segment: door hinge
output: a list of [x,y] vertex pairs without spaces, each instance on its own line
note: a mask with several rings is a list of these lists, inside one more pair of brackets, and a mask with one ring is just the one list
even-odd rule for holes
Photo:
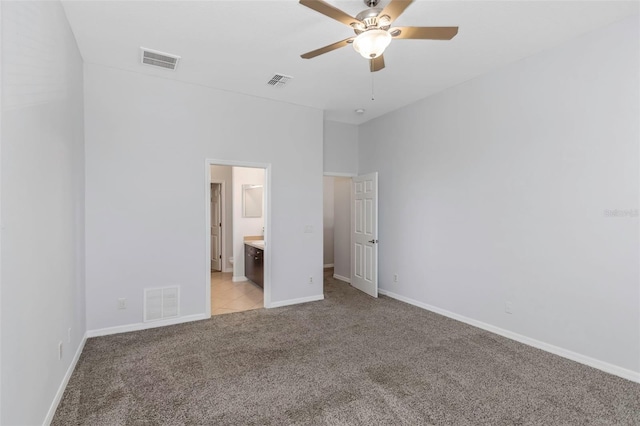
[[220,228],[222,225],[220,221],[219,226]]
[[219,255],[220,260],[221,259],[221,255]]

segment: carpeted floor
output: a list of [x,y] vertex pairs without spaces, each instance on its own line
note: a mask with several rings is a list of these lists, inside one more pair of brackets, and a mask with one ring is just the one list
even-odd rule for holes
[[208,320],[157,329],[89,339],[54,418],[53,425],[345,425],[429,425],[640,425],[640,385],[385,297],[375,300],[332,278],[325,280],[326,300],[292,307],[256,310],[213,317]]

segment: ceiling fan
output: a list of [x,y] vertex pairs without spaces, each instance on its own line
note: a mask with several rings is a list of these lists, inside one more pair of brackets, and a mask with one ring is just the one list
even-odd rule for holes
[[363,0],[368,8],[359,13],[355,18],[322,0],[299,0],[300,4],[323,14],[352,28],[356,35],[301,55],[303,59],[310,59],[353,43],[354,49],[370,62],[370,69],[372,73],[385,68],[383,53],[392,39],[417,39],[450,40],[458,33],[458,27],[391,27],[392,22],[396,20],[414,0],[392,0],[384,9],[377,7],[379,0]]

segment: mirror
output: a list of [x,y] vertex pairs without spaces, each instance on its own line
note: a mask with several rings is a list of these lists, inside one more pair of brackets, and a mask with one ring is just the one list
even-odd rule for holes
[[251,217],[255,218],[262,217],[263,197],[263,186],[254,184],[246,184],[242,185],[243,195],[243,217]]

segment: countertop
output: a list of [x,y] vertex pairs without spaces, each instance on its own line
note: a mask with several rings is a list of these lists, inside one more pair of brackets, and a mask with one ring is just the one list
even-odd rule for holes
[[244,243],[255,248],[257,248],[262,250],[266,249],[265,248],[264,240],[245,240]]

